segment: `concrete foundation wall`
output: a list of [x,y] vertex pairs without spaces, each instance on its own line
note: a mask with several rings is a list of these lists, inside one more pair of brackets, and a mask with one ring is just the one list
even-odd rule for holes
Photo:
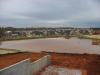
[[0,71],[0,75],[30,75],[29,67],[30,61],[28,58],[27,60],[25,60],[10,66],[11,67],[7,67],[1,70]]
[[30,66],[31,70],[31,74],[35,74],[41,70],[45,67],[50,64],[50,56],[48,55],[46,56],[45,56],[38,60],[32,63],[31,64],[31,68]]
[[45,56],[31,63],[30,60],[31,59],[27,59],[22,61],[10,66],[0,70],[0,75],[31,75],[35,74],[39,71],[41,70],[46,66],[50,64],[50,56],[48,55],[46,56]]

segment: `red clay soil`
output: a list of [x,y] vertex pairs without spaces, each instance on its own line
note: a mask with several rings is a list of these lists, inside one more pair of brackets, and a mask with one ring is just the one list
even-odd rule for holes
[[[53,53],[47,52],[45,53],[51,55],[51,65],[59,66],[64,67],[75,69],[79,69],[84,70],[87,72],[83,75],[100,75],[100,55],[88,54],[75,54],[61,53]],[[22,60],[30,58],[31,59],[31,63],[32,62],[40,58],[46,54],[44,53],[14,53],[16,54],[12,54],[0,55],[0,69],[1,69],[8,66],[16,63]]]
[[4,68],[11,65],[23,60],[30,58],[31,62],[32,62],[42,57],[43,56],[45,56],[43,54],[39,53],[12,53],[14,54],[10,54],[0,55],[0,69]]
[[63,54],[59,53],[48,53],[52,56],[51,59],[52,65],[60,66],[69,68],[78,69],[84,70],[87,71],[87,74],[84,75],[100,75],[100,55],[96,55],[90,54],[92,55],[86,54],[71,54],[61,53]]

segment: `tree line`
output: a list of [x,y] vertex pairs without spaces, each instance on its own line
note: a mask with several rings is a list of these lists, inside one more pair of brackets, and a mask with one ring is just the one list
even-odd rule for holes
[[5,37],[5,28],[1,27],[0,28],[0,44],[1,44]]

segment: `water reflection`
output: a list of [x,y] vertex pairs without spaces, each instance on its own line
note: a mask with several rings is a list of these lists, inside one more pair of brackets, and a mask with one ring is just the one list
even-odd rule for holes
[[3,43],[0,47],[3,48],[15,49],[27,51],[31,51],[35,52],[46,51],[56,52],[69,53],[85,53],[96,54],[100,54],[100,45],[92,45],[92,40],[86,39],[71,38],[70,39],[60,38],[48,38],[46,39],[37,39],[25,40],[13,41],[3,42]]

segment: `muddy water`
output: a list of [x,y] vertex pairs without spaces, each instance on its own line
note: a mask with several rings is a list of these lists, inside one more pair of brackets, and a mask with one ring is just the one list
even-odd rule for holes
[[59,38],[48,38],[46,39],[37,39],[25,40],[11,41],[3,42],[3,43],[0,47],[0,48],[4,48],[15,49],[26,51],[31,51],[35,52],[46,51],[56,52],[69,53],[83,53],[96,54],[100,54],[100,48],[99,44],[97,47],[97,45],[93,45],[91,44],[92,42],[91,40],[83,39],[73,38],[69,39]]

